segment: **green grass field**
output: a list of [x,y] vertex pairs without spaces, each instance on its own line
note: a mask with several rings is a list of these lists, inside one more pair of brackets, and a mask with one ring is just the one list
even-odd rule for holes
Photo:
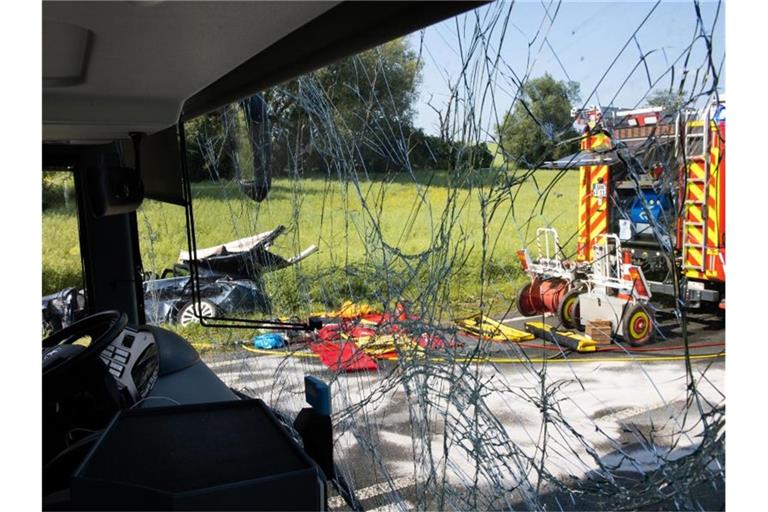
[[[564,243],[576,230],[578,174],[538,171],[520,185],[493,188],[495,194],[489,198],[492,184],[515,176],[511,173],[490,172],[472,177],[472,182],[450,187],[447,172],[419,174],[417,183],[408,175],[362,181],[358,190],[353,183],[311,176],[298,180],[275,178],[269,198],[260,205],[244,198],[236,187],[197,183],[193,189],[198,247],[204,247],[255,234],[283,224],[289,229],[275,244],[274,251],[287,257],[314,243],[320,251],[297,266],[268,274],[265,280],[277,314],[303,314],[316,309],[337,307],[345,298],[378,303],[388,287],[401,286],[392,294],[415,298],[426,288],[439,284],[455,315],[478,310],[481,298],[487,310],[507,310],[523,277],[514,251],[525,245],[532,247],[537,226],[555,225]],[[79,286],[80,264],[75,208],[58,204],[43,211],[43,294],[51,293],[67,286]],[[144,268],[158,273],[174,264],[181,249],[187,249],[183,208],[148,200],[139,208],[138,219]],[[494,208],[493,216],[486,224],[486,251],[483,259],[483,201],[487,204],[486,215]],[[543,208],[537,203],[543,190],[557,177]],[[382,241],[401,255],[392,262],[392,251],[384,251]],[[448,251],[424,253],[442,243],[448,247]],[[463,263],[444,261],[450,254]],[[482,261],[486,262],[483,281],[481,277]],[[573,249],[573,239],[565,247]],[[530,223],[524,222],[535,213]]]

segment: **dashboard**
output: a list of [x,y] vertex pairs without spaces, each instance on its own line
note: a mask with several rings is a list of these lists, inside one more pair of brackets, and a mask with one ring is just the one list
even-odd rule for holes
[[126,392],[134,402],[141,400],[151,391],[157,381],[159,370],[159,357],[157,343],[151,331],[127,327],[101,352],[100,357],[109,372],[116,381],[120,390]]

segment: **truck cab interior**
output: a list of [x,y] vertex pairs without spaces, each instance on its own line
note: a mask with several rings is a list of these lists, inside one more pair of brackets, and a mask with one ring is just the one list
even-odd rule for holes
[[[475,2],[43,2],[43,167],[74,173],[87,316],[43,340],[43,505],[45,509],[325,509],[326,487],[334,475],[326,453],[306,437],[301,448],[284,427],[294,419],[278,417],[261,402],[238,395],[217,378],[185,339],[163,328],[146,325],[136,210],[143,200],[163,201],[190,208],[191,196],[186,188],[183,123],[293,77],[476,7]],[[256,200],[269,193],[268,171],[254,168],[253,179],[242,189]],[[309,418],[314,433],[322,431],[324,418]]]

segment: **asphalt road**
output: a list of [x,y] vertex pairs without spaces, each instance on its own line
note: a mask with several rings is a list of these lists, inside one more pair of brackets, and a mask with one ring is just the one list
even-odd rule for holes
[[[684,354],[681,329],[672,314],[659,315],[662,337],[651,347],[655,352],[627,353],[624,345],[613,345],[614,351],[589,354],[562,353],[553,347],[543,348],[541,341],[527,342],[523,348],[494,343],[490,356],[519,357],[521,348],[526,356],[537,360],[535,364],[484,364],[472,366],[477,381],[502,383],[485,394],[484,403],[497,420],[508,442],[528,456],[540,457],[543,422],[540,407],[514,390],[527,390],[535,395],[545,368],[547,383],[558,383],[558,414],[583,440],[566,433],[552,436],[551,445],[570,446],[568,450],[550,448],[545,459],[545,468],[556,477],[580,480],[590,475],[600,464],[612,464],[616,470],[639,474],[656,471],[661,462],[688,454],[696,447],[701,427],[699,411],[724,403],[724,357],[711,357],[724,351],[724,322],[712,316],[691,316],[687,327],[692,356],[691,367],[702,400],[695,407],[686,401],[687,379],[685,361],[670,359]],[[418,508],[472,508],[466,489],[475,481],[470,477],[477,460],[455,444],[449,452],[449,463],[440,487],[450,491],[439,497],[432,490],[424,492],[426,477],[422,472],[425,446],[441,453],[449,431],[461,430],[436,416],[429,421],[430,431],[414,434],[414,395],[399,384],[390,386],[398,372],[398,362],[379,362],[378,372],[336,375],[312,357],[263,356],[242,350],[208,354],[204,357],[215,372],[231,387],[261,399],[290,416],[304,407],[303,376],[310,373],[332,383],[336,444],[334,449],[337,465],[343,470],[366,510],[400,510]],[[494,506],[528,507],[519,493],[510,492],[507,501],[496,502]],[[717,507],[722,495],[716,484],[704,495],[708,508]],[[532,475],[530,468],[504,475],[510,485]],[[540,490],[544,501],[563,504],[544,485]],[[346,509],[343,500],[332,492],[329,503],[332,509]],[[506,325],[523,330],[525,319],[513,318],[502,319]],[[499,485],[480,478],[476,485],[494,494],[488,487]],[[466,336],[462,350],[471,351],[476,341]],[[348,412],[363,401],[368,405],[354,413]],[[590,508],[589,504],[572,503],[572,508]],[[443,469],[445,458],[435,457],[436,464]],[[490,504],[480,501],[477,506],[485,509]],[[487,460],[481,463],[493,467]]]

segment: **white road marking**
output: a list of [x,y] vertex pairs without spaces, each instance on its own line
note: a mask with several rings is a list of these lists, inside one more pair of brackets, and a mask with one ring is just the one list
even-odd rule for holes
[[613,413],[598,418],[594,421],[614,421],[618,423],[631,418],[645,414],[649,415],[657,411],[664,411],[668,415],[670,420],[675,418],[680,412],[672,407],[672,405],[664,402],[659,402],[655,404],[649,404],[642,407],[628,407]]
[[402,502],[388,504],[378,507],[372,509],[368,509],[368,512],[399,512],[403,510],[413,510],[414,506],[407,500],[403,500]]
[[[391,487],[388,482],[382,482],[360,489],[355,490],[355,495],[359,502],[367,499],[387,493],[400,490],[413,484],[413,478],[409,477],[401,477],[392,480]],[[345,505],[344,499],[340,496],[333,496],[328,501],[329,507],[337,508]],[[413,508],[410,503],[405,502],[408,508]],[[395,505],[388,504],[385,507],[393,507]],[[381,511],[386,509],[380,506]],[[396,507],[392,510],[398,510]]]

